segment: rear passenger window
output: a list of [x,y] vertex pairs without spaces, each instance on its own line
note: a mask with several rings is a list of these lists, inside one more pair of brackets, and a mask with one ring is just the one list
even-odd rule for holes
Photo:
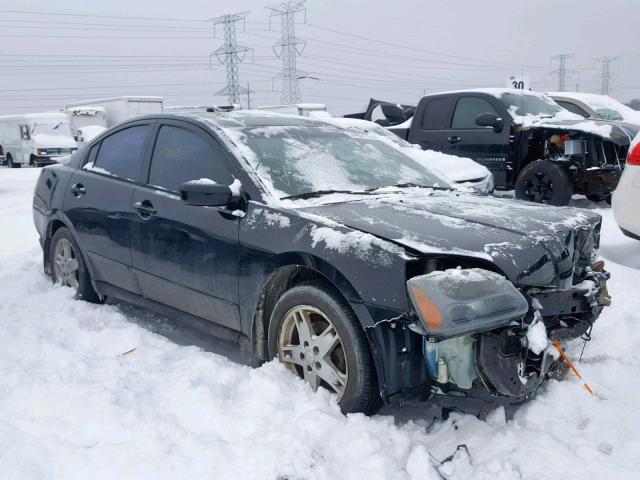
[[161,127],[155,146],[149,174],[149,185],[162,187],[168,190],[178,192],[183,182],[205,178],[212,180],[218,183],[228,185],[232,183],[233,179],[223,162],[224,152],[222,148],[211,144],[199,135],[187,129],[165,125]]
[[475,122],[476,118],[483,113],[490,113],[497,114],[497,113],[491,104],[482,98],[476,97],[462,97],[457,103],[451,126],[452,129],[485,129],[486,127],[479,126]]
[[145,140],[146,140],[149,127],[145,126],[136,126],[125,129],[111,135],[102,140],[95,162],[91,165],[91,156],[93,152],[89,152],[89,163],[85,164],[85,168],[91,170],[111,175],[130,180],[136,180],[143,160]]
[[586,118],[589,117],[589,114],[581,108],[573,103],[561,101],[556,100],[556,104],[557,103],[562,107],[571,112],[577,114]]
[[448,129],[449,117],[450,114],[449,109],[449,98],[436,98],[428,102],[425,108],[422,124],[422,128],[425,130],[439,130]]

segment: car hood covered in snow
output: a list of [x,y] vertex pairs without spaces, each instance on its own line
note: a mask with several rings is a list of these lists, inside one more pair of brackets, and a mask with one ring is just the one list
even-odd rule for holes
[[561,278],[570,279],[575,265],[579,258],[586,256],[588,261],[598,241],[601,216],[584,210],[551,207],[517,201],[446,192],[414,192],[355,199],[301,208],[305,212],[323,216],[354,229],[360,230],[400,245],[418,254],[442,254],[476,258],[493,263],[513,282],[520,285],[543,286],[557,285]]
[[537,118],[532,120],[525,116],[525,120],[521,124],[523,129],[528,128],[546,128],[567,131],[579,131],[595,135],[610,140],[619,145],[629,145],[631,141],[640,131],[640,127],[634,124],[622,122],[614,122],[605,120],[589,119],[575,119]]

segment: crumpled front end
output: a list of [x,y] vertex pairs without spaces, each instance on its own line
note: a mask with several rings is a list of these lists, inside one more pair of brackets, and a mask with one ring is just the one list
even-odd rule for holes
[[407,291],[415,312],[405,319],[405,327],[421,336],[421,358],[425,365],[426,381],[397,395],[396,399],[403,401],[410,399],[425,401],[446,409],[454,409],[482,415],[500,405],[510,408],[531,398],[543,381],[549,378],[559,378],[567,371],[553,342],[581,338],[588,339],[592,326],[610,300],[607,288],[608,273],[604,269],[604,263],[596,260],[599,240],[599,225],[592,228],[583,225],[558,236],[562,242],[548,242],[547,247],[554,280],[547,286],[529,286],[526,275],[520,278],[524,283],[509,280],[499,273],[477,268],[437,269],[408,278]]

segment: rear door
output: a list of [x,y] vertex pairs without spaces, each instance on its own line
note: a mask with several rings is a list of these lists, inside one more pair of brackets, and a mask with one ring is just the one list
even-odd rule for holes
[[131,222],[132,218],[131,201],[133,194],[133,187],[140,179],[151,130],[151,123],[129,123],[90,147],[85,156],[83,166],[73,173],[65,197],[63,209],[74,227],[77,239],[91,266],[95,281],[107,283],[135,293],[140,293],[134,276],[131,270]]
[[426,150],[434,150],[449,153],[453,149],[453,145],[450,140],[447,130],[450,124],[452,105],[451,96],[437,96],[424,98],[419,105],[413,118],[408,137],[408,142],[419,145]]
[[135,187],[132,203],[137,211],[133,225],[132,251],[134,268],[144,296],[149,299],[236,330],[240,330],[238,307],[238,283],[239,219],[224,208],[187,205],[180,200],[179,189],[182,182],[207,178],[221,184],[231,184],[236,175],[234,162],[218,142],[209,133],[194,125],[178,121],[163,121],[157,131],[146,184]]
[[[471,158],[489,169],[493,173],[496,186],[506,185],[506,170],[510,144],[510,130],[508,122],[509,118],[495,105],[485,96],[470,94],[463,94],[458,97],[455,104],[450,127],[447,134],[452,146],[450,153],[458,156]],[[485,113],[490,113],[502,118],[505,124],[501,131],[497,132],[491,127],[478,126],[475,122],[477,117]]]

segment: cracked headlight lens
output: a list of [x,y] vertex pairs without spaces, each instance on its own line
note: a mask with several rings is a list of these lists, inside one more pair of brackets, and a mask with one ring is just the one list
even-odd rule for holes
[[443,338],[450,338],[494,329],[506,325],[515,320],[520,320],[529,308],[528,302],[510,281],[499,274],[482,269],[455,269],[434,272],[412,278],[407,281],[407,289],[412,303],[423,323],[428,335]]

